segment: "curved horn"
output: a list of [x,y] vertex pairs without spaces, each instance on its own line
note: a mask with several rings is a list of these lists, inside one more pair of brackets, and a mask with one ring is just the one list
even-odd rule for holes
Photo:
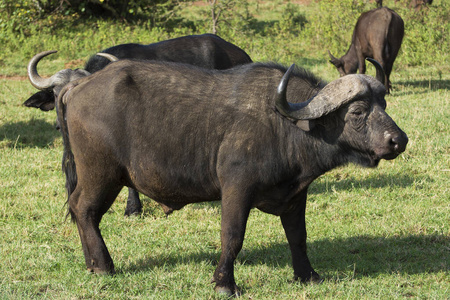
[[[368,86],[370,84],[363,75],[347,75],[331,82],[324,87],[317,95],[305,102],[299,103],[290,103],[286,100],[285,91],[284,96],[278,92],[276,106],[280,113],[288,117],[299,120],[312,120],[320,117],[338,109],[338,108],[356,98],[359,98],[371,92]],[[283,84],[284,75],[282,81],[279,86],[279,87]]]
[[111,54],[107,53],[96,53],[96,55],[106,58],[112,62],[118,61],[120,59],[115,56]]
[[287,117],[291,117],[290,113],[296,109],[290,106],[295,105],[288,102],[286,97],[287,89],[288,82],[293,69],[294,69],[295,65],[296,64],[292,64],[285,73],[282,78],[278,86],[275,101],[276,107],[279,112],[283,115]]
[[40,76],[37,71],[37,65],[40,60],[44,57],[53,53],[55,53],[58,51],[52,50],[48,51],[45,51],[35,55],[30,61],[27,68],[28,77],[32,85],[36,88],[42,90],[47,89],[53,86],[53,79],[52,77],[47,79],[40,77]]
[[385,85],[386,89],[388,86],[388,85],[383,67],[381,65],[378,61],[369,57],[366,57],[366,60],[370,62],[375,66],[376,70],[376,79],[380,81],[381,83]]

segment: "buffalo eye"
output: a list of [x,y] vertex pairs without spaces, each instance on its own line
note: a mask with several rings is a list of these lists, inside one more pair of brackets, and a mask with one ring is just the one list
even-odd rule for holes
[[349,112],[352,116],[357,117],[361,117],[367,114],[367,113],[369,109],[368,105],[364,103],[360,103],[362,104],[353,105],[355,106],[350,107]]
[[370,105],[366,102],[362,101],[361,102],[355,103],[349,107],[347,114],[351,125],[356,131],[361,131],[365,127],[366,119],[370,109]]
[[361,109],[357,108],[357,109],[352,110],[350,113],[355,116],[360,116],[364,114],[364,111]]

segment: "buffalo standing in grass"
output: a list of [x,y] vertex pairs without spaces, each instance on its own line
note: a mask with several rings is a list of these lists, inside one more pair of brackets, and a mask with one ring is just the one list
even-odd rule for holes
[[[147,45],[144,45],[132,43],[119,45],[105,49],[101,53],[111,54],[119,59],[128,59],[153,60],[177,62],[185,63],[204,68],[215,69],[227,69],[237,65],[251,63],[252,61],[248,54],[243,50],[235,45],[230,43],[215,35],[211,34],[204,34],[202,35],[194,35],[181,37]],[[55,99],[54,90],[58,91],[66,84],[76,78],[85,76],[100,70],[110,63],[111,59],[95,55],[90,58],[83,69],[69,70],[71,69],[64,70],[53,76],[53,79],[48,81],[44,84],[35,84],[39,80],[36,69],[40,59],[53,52],[46,51],[37,55],[30,61],[28,69],[28,75],[33,86],[42,91],[36,93],[24,102],[24,106],[38,108],[45,111],[54,109]]]
[[[205,34],[203,35],[194,35],[181,37],[152,44],[147,45],[133,44],[125,44],[112,47],[102,51],[102,53],[111,54],[120,59],[131,58],[136,59],[180,62],[198,66],[199,67],[211,69],[227,69],[237,65],[253,62],[245,51],[215,35],[211,34]],[[69,82],[100,70],[110,63],[111,58],[102,57],[98,55],[92,56],[86,64],[84,69],[79,69],[73,70],[67,69],[59,72],[49,79],[44,80],[37,74],[37,64],[43,57],[57,51],[47,51],[36,55],[30,62],[28,68],[28,74],[30,81],[36,88],[42,90],[30,97],[24,104],[29,107],[39,108],[44,111],[53,110],[55,103],[55,99],[58,95],[60,90]],[[142,210],[142,206],[138,192],[130,188],[126,207],[125,211],[125,215],[139,214]]]
[[[423,7],[425,7],[432,4],[433,0],[411,0],[409,3],[409,7],[411,8],[415,8],[416,11],[420,10]],[[377,0],[375,1],[378,8],[382,7],[383,5],[383,0]],[[393,1],[396,3],[399,1],[397,0]]]
[[386,7],[382,7],[363,13],[359,18],[357,22],[353,33],[352,42],[346,54],[339,59],[334,57],[329,51],[330,61],[337,69],[341,76],[356,73],[358,69],[359,73],[364,74],[366,70],[365,59],[368,57],[377,60],[382,66],[385,73],[384,78],[380,78],[381,74],[377,74],[377,78],[385,84],[388,94],[391,85],[389,77],[391,73],[394,61],[400,49],[404,33],[404,23],[401,17],[394,11]]
[[97,273],[115,273],[114,265],[99,229],[99,223],[123,186],[133,187],[161,204],[167,214],[190,203],[222,200],[221,238],[222,252],[213,277],[216,291],[230,295],[239,293],[234,276],[234,262],[242,246],[248,217],[251,209],[255,208],[280,217],[291,251],[295,278],[304,281],[321,281],[320,277],[311,266],[306,249],[305,211],[308,187],[317,177],[334,168],[351,162],[370,167],[376,167],[381,159],[393,159],[405,150],[408,140],[406,135],[385,112],[385,87],[372,77],[365,75],[349,75],[326,84],[305,71],[272,64],[249,64],[222,71],[202,69],[187,65],[158,62],[137,62],[121,60],[90,76],[68,84],[61,93],[57,103],[57,111],[64,142],[63,169],[66,175],[69,212],[78,227],[87,269]]

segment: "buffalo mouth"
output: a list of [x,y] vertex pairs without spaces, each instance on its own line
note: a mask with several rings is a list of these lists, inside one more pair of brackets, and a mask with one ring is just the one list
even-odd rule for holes
[[371,160],[371,165],[377,166],[382,159],[389,160],[391,160],[397,157],[400,153],[394,152],[380,153],[372,152],[370,156],[371,156],[370,162]]
[[369,162],[370,160],[369,165],[371,167],[377,167],[379,163],[382,159],[387,160],[392,160],[398,157],[403,151],[391,151],[384,153],[378,153],[378,154],[374,151],[368,156],[370,157]]
[[400,154],[404,152],[406,147],[406,142],[405,145],[401,145],[401,146],[396,145],[396,146],[383,149],[379,149],[377,152],[375,149],[374,153],[376,157],[379,159],[391,160],[397,158]]
[[392,160],[396,158],[401,152],[395,152],[387,154],[386,154],[381,157],[383,159],[388,160]]
[[370,153],[369,158],[369,167],[377,167],[379,163],[382,159],[387,160],[392,160],[396,158],[401,152],[391,152],[381,153],[377,153],[374,151]]

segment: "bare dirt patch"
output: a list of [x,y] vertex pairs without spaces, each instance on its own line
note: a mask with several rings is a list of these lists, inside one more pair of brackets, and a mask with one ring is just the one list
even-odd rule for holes
[[28,80],[28,77],[27,76],[11,75],[0,75],[0,79],[10,80],[17,81],[24,81]]

